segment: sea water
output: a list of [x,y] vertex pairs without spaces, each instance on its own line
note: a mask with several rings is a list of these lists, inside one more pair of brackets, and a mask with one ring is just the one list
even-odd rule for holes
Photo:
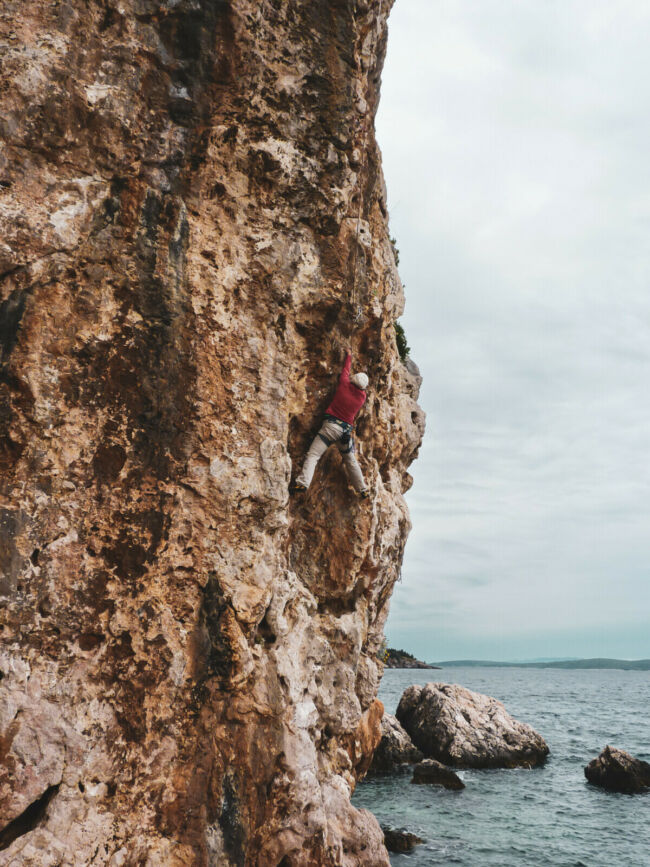
[[503,668],[458,668],[439,670],[385,670],[379,694],[388,712],[394,713],[403,690],[410,685],[431,682],[455,683],[501,700],[512,717],[529,724],[545,738],[551,753],[544,767],[530,770],[463,770],[458,773],[467,788],[455,793],[436,786],[410,784],[411,772],[360,782],[352,799],[355,806],[370,809],[381,823],[407,828],[426,841],[409,854],[391,856],[391,865],[418,867],[425,865],[464,865],[474,867],[650,867],[650,794],[626,795],[606,792],[586,783],[583,767],[608,744],[625,750],[639,758],[650,761],[650,672]]

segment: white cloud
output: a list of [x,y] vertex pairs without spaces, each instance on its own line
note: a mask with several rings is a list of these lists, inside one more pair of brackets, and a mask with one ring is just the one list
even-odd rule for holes
[[428,414],[428,429],[409,499],[414,526],[387,629],[388,638],[430,657],[582,654],[650,656],[650,462],[650,403],[647,392],[650,375],[650,245],[646,242],[650,223],[650,55],[650,6],[644,2],[501,0],[398,0],[390,19],[389,46],[377,127],[388,185],[392,233],[397,237],[408,302],[404,322],[413,353],[425,376],[421,401]]

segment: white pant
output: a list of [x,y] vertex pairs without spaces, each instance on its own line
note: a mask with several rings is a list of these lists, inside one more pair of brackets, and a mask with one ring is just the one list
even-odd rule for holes
[[330,445],[336,443],[348,471],[353,486],[357,492],[363,492],[366,487],[364,479],[355,454],[352,434],[347,446],[339,442],[345,432],[342,426],[326,418],[323,423],[318,434],[314,439],[307,453],[302,470],[295,482],[309,487],[318,461]]

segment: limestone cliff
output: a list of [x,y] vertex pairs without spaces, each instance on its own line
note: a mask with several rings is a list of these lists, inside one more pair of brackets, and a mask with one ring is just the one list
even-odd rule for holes
[[[2,61],[0,180],[0,636],[0,865],[387,865],[377,821],[350,806],[350,794],[380,735],[378,648],[409,525],[403,494],[424,427],[416,401],[419,378],[399,362],[393,325],[404,303],[388,234],[385,194],[373,128],[390,0],[4,0],[0,8],[0,54]],[[347,343],[372,382],[358,429],[362,467],[373,491],[369,502],[356,500],[337,453],[325,456],[307,497],[290,501],[287,487],[332,392]]]

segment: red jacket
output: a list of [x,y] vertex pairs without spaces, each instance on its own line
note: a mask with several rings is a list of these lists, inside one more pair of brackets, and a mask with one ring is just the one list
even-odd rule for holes
[[351,355],[348,353],[346,357],[342,371],[339,378],[339,384],[333,400],[327,408],[326,413],[352,425],[357,414],[365,402],[367,393],[350,382]]

